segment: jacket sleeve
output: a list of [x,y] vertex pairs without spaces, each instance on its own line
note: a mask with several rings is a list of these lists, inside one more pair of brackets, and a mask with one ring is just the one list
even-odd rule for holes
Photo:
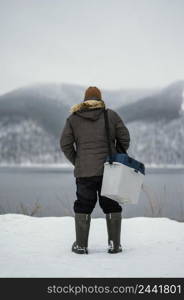
[[67,159],[74,165],[75,165],[76,152],[74,146],[75,139],[74,138],[72,130],[69,119],[67,118],[63,131],[61,135],[60,141],[60,145],[61,149],[64,153]]
[[116,117],[116,138],[122,147],[126,150],[129,148],[130,142],[130,136],[128,128],[126,127],[123,121],[119,115],[115,111]]

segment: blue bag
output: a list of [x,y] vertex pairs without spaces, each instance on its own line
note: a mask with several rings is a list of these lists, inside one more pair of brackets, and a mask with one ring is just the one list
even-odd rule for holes
[[145,167],[143,163],[138,161],[131,157],[126,153],[116,153],[111,155],[112,160],[110,160],[110,156],[107,156],[106,162],[109,162],[110,164],[110,161],[114,162],[118,162],[123,164],[129,167],[134,169],[137,172],[141,172],[144,176],[145,174]]

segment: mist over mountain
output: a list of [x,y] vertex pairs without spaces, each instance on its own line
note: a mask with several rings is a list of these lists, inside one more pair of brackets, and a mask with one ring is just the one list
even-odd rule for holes
[[[85,87],[76,85],[68,84],[51,83],[43,84],[39,83],[17,89],[0,96],[0,163],[58,163],[67,162],[59,146],[59,139],[71,106],[82,101]],[[108,90],[102,91],[103,98],[106,103],[107,107],[114,109],[120,114],[130,131],[131,137],[131,142],[129,153],[145,163],[175,163],[184,163],[184,150],[181,145],[184,141],[183,126],[184,126],[182,110],[183,100],[184,81],[177,81],[162,89],[148,89],[116,90],[118,91]]]
[[178,81],[171,84],[165,88],[155,94],[145,98],[141,99],[135,103],[129,104],[123,106],[118,108],[118,111],[123,118],[125,122],[130,122],[139,120],[148,122],[152,121],[154,122],[160,120],[165,120],[170,121],[176,118],[180,117],[182,104],[183,102],[184,81]]
[[16,116],[24,117],[26,119],[31,119],[38,123],[50,133],[56,136],[58,136],[62,127],[64,126],[65,118],[68,113],[69,109],[69,105],[63,101],[59,101],[55,94],[51,97],[51,94],[47,93],[42,93],[40,89],[33,86],[33,87],[20,88],[5,94],[5,95],[0,96],[0,118],[7,116],[9,117],[9,121]]
[[139,160],[151,164],[184,164],[184,105],[183,107],[184,99],[184,81],[178,81],[171,84],[154,95],[140,100],[133,104],[126,105],[119,108],[118,111],[125,122],[130,132],[131,140],[129,151],[129,154],[131,154]]
[[[27,95],[35,96],[39,98],[44,98],[52,100],[61,102],[65,105],[70,106],[83,101],[85,89],[87,88],[86,86],[76,85],[77,84],[59,83],[36,83],[31,85],[21,87],[11,91],[3,95],[0,95],[0,99],[11,96],[14,97],[18,96],[21,98]],[[108,106],[114,108],[125,104],[134,102],[143,97],[148,96],[157,92],[160,88],[147,88],[143,89],[139,88],[133,89],[126,89],[112,90],[108,89],[102,90],[102,97]]]
[[[82,101],[84,96],[85,87],[70,84],[46,83],[39,84],[41,83],[19,88],[0,96],[0,117],[7,116],[11,117],[16,115],[34,120],[42,126],[49,132],[57,136],[60,134],[61,128],[63,128],[66,117],[69,115],[69,110],[71,106]],[[129,102],[136,101],[136,95],[141,96],[154,91],[147,89],[143,90],[108,91],[104,91],[104,101],[111,107],[115,107],[124,103]]]

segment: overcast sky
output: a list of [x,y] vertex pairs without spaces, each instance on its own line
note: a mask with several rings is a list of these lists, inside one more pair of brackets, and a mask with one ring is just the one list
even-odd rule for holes
[[101,88],[113,89],[137,87],[149,87],[164,86],[175,80],[184,79],[184,0],[179,0],[0,0],[0,94],[8,91],[17,87],[38,82],[64,82],[85,85],[95,85]]

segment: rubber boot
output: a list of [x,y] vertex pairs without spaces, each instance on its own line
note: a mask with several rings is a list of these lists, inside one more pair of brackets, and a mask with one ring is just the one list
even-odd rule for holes
[[112,254],[122,252],[122,248],[120,243],[121,229],[121,221],[122,217],[121,216],[121,212],[114,212],[116,213],[112,213],[106,214],[106,218],[108,237],[108,245],[109,245],[108,249],[108,253]]
[[90,214],[75,213],[75,224],[76,236],[76,240],[73,244],[72,247],[72,251],[78,254],[88,254],[88,240],[91,217]]

